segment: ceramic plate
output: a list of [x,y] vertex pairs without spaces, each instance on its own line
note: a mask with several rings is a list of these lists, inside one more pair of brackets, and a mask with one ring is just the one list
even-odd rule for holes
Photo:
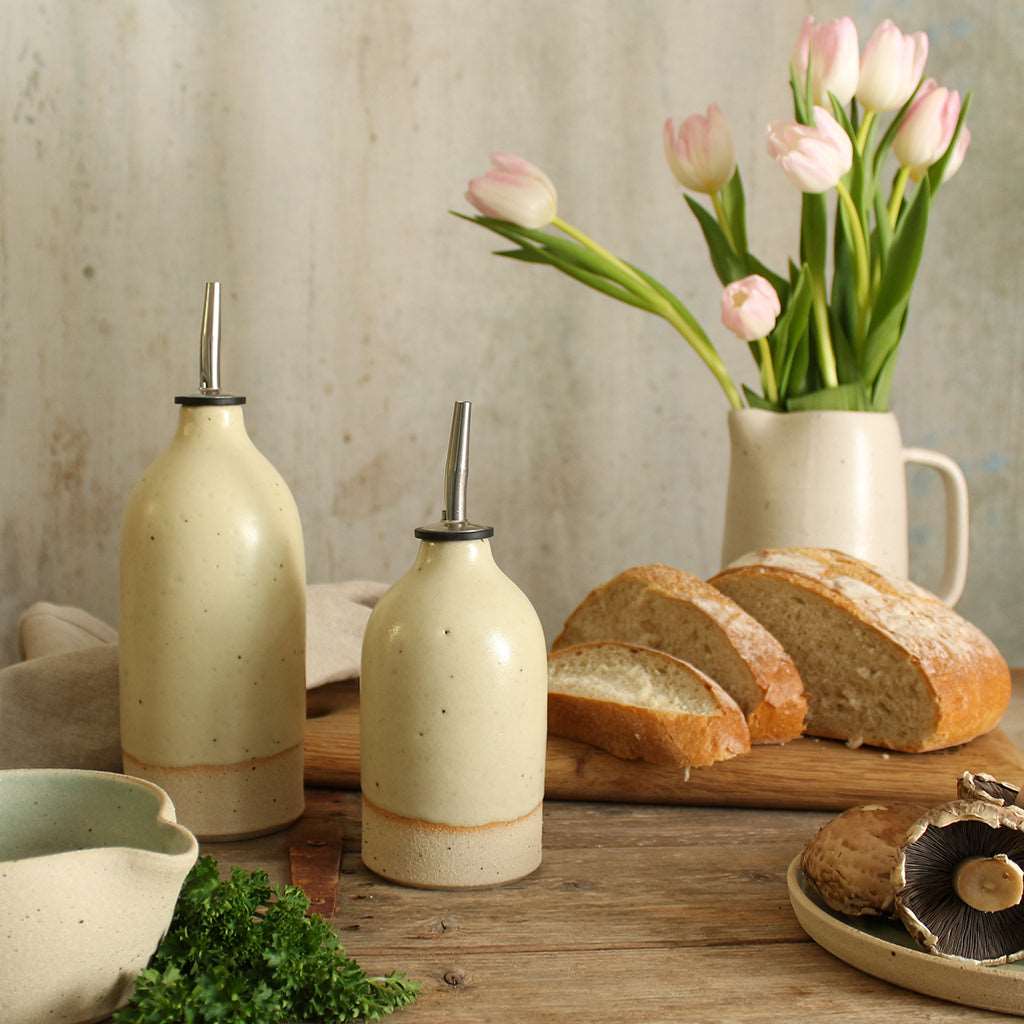
[[1024,1017],[1024,961],[996,967],[984,967],[927,953],[921,950],[899,924],[885,919],[869,917],[854,918],[839,914],[827,908],[801,870],[799,854],[788,867],[787,882],[790,900],[799,924],[811,938],[830,953],[862,971],[902,987],[952,1002]]

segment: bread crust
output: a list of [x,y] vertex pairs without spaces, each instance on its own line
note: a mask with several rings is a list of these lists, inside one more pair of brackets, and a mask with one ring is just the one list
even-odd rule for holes
[[[1011,693],[1010,670],[991,640],[935,596],[912,583],[888,576],[869,564],[833,549],[762,549],[734,563],[708,581],[714,586],[727,586],[735,578],[767,577],[825,599],[876,634],[895,645],[914,667],[931,697],[935,713],[935,728],[915,744],[900,746],[864,735],[863,742],[906,752],[924,752],[962,744],[995,728],[1007,708]],[[816,729],[815,735],[838,739],[852,738]]]
[[548,733],[587,743],[607,751],[620,758],[682,768],[706,766],[750,751],[750,736],[746,720],[736,702],[710,678],[691,665],[656,649],[613,641],[597,641],[562,648],[549,656],[549,664],[566,662],[604,648],[630,652],[637,657],[662,660],[703,686],[719,708],[716,715],[701,715],[665,711],[563,693],[549,692],[548,711]]
[[708,629],[721,635],[745,665],[753,682],[761,691],[761,699],[753,708],[747,709],[747,720],[752,744],[783,743],[800,735],[803,729],[807,706],[803,685],[794,662],[770,633],[734,601],[700,578],[668,565],[654,563],[629,568],[593,590],[570,615],[552,646],[553,651],[587,640],[604,639],[630,643],[635,639],[628,636],[586,637],[583,625],[589,615],[598,611],[606,594],[614,588],[625,586],[641,587],[664,602],[686,604],[704,620]]

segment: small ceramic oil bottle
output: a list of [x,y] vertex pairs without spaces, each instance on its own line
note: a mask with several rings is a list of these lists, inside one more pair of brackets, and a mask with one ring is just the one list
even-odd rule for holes
[[241,409],[246,399],[219,389],[219,284],[206,285],[198,392],[174,399],[181,407],[177,432],[169,449],[150,466],[129,497],[122,528],[121,559],[120,704],[124,771],[159,784],[171,795],[179,821],[205,840],[234,839],[277,831],[303,813],[303,734],[305,690],[305,571],[302,533],[296,505],[284,480],[248,438]]
[[531,603],[494,562],[489,542],[494,529],[468,523],[465,509],[471,403],[459,401],[455,408],[445,474],[445,509],[440,522],[414,530],[421,543],[414,565],[377,604],[364,635],[360,689],[362,816],[362,859],[373,872],[402,884],[430,888],[459,888],[492,885],[525,876],[540,865],[546,734],[547,666],[544,633]]

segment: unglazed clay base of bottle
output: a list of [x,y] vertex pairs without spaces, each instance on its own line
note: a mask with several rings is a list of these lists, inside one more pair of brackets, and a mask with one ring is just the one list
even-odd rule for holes
[[[364,635],[360,702],[363,806],[362,859],[371,870],[401,884],[420,887],[463,888],[493,885],[526,876],[540,865],[546,739],[547,663],[543,631],[531,603],[493,561],[489,539],[494,530],[465,522],[464,495],[449,499],[442,522],[416,531],[422,542],[414,566],[377,604]],[[448,468],[464,459],[468,433],[468,403],[462,411],[457,407]]]
[[181,822],[205,840],[244,838],[281,829],[300,816],[304,807],[302,738],[305,710],[305,570],[301,528],[295,503],[284,481],[247,437],[240,399],[205,384],[198,395],[183,396],[178,429],[170,448],[151,465],[129,498],[122,531],[120,669],[121,725],[124,771],[161,785],[171,796]]

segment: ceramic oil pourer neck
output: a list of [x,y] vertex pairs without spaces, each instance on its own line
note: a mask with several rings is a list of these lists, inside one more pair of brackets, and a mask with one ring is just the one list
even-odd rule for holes
[[245,425],[243,410],[240,405],[184,405],[180,407],[178,426],[174,440],[207,440],[213,442],[250,442]]
[[455,568],[470,571],[474,569],[496,569],[489,539],[479,539],[477,540],[443,541],[422,540],[414,566],[414,571],[425,572],[433,570]]

